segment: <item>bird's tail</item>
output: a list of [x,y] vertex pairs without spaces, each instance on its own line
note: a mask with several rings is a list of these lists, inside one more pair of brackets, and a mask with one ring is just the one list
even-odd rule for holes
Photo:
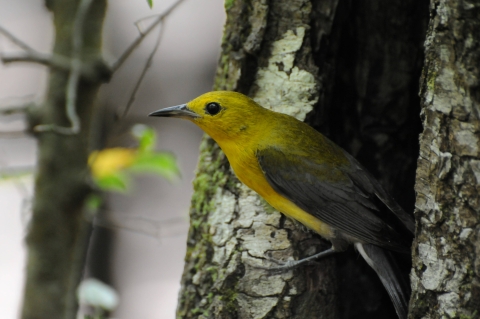
[[410,289],[406,282],[404,277],[390,253],[390,252],[380,247],[370,244],[366,244],[356,243],[355,246],[365,260],[375,271],[379,277],[383,285],[386,289],[393,303],[398,316],[401,319],[407,319]]

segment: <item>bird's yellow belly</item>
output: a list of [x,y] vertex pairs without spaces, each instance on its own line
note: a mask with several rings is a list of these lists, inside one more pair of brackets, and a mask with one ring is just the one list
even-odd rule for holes
[[318,219],[312,215],[306,212],[289,200],[277,194],[274,194],[267,197],[264,197],[266,201],[276,209],[281,212],[285,214],[285,215],[298,221],[307,227],[313,230],[323,237],[329,239],[333,237],[333,231],[330,226],[322,222]]
[[253,165],[247,168],[245,167],[239,167],[231,162],[233,168],[238,178],[246,185],[255,191],[277,210],[289,217],[294,219],[316,232],[324,238],[329,239],[333,237],[333,232],[332,228],[312,215],[304,211],[291,201],[277,193],[270,185],[265,178],[263,173],[257,165]]

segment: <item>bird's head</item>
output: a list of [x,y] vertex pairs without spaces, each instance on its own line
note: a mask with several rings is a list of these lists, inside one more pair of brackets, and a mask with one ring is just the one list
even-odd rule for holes
[[171,117],[181,118],[189,120],[197,125],[219,143],[223,141],[238,139],[253,134],[259,129],[258,124],[264,115],[268,111],[246,96],[240,93],[228,91],[213,91],[202,95],[185,104],[162,109],[152,113],[148,116]]

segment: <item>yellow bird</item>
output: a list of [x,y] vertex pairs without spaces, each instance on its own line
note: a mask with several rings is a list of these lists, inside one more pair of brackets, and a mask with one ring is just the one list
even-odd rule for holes
[[226,155],[238,179],[255,191],[277,210],[300,222],[331,242],[332,248],[303,260],[286,263],[282,268],[289,269],[309,260],[326,256],[346,249],[352,243],[370,266],[375,270],[389,294],[400,319],[406,318],[408,310],[408,288],[402,284],[403,279],[387,250],[409,253],[414,227],[414,219],[402,209],[373,176],[369,173],[348,153],[308,125],[290,116],[265,109],[243,94],[227,91],[215,91],[204,94],[185,104],[170,107],[151,113],[150,116],[174,117],[189,120],[197,125],[217,142]]

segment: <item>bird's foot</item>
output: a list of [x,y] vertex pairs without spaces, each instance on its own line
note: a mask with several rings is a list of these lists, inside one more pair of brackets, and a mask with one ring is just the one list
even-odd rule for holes
[[262,266],[258,265],[252,266],[255,268],[265,270],[269,272],[276,273],[280,273],[295,269],[296,268],[302,265],[316,264],[316,262],[314,261],[309,261],[311,260],[304,261],[304,259],[300,260],[294,260],[282,261],[270,258],[267,259],[267,260],[278,265],[279,266]]
[[315,260],[325,257],[332,254],[337,252],[332,248],[326,250],[317,254],[298,260],[281,261],[270,258],[266,259],[278,265],[273,267],[259,266],[253,266],[256,268],[265,270],[276,273],[280,273],[294,269],[300,266],[306,265],[319,264]]

